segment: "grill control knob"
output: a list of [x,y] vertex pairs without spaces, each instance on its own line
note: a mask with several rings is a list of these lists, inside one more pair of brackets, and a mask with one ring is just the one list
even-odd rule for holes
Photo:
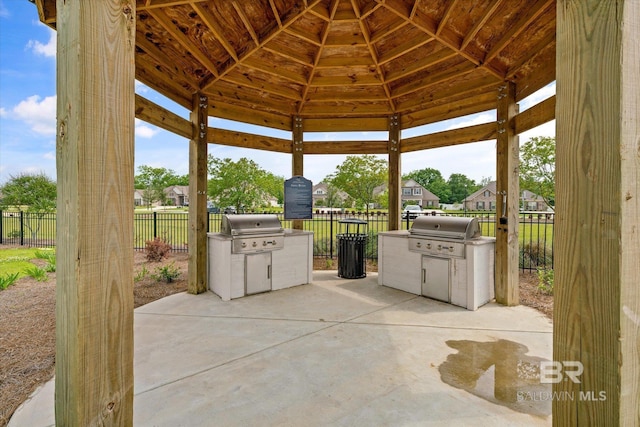
[[453,247],[449,247],[449,252],[453,252],[454,248]]
[[416,242],[416,246],[417,248],[421,248],[421,242]]
[[438,250],[442,250],[442,245],[438,245],[437,248]]
[[431,249],[431,245],[432,247],[431,243],[428,243],[427,245],[427,249]]
[[257,246],[257,242],[254,241],[252,244],[253,247],[256,247]]
[[267,246],[268,241],[267,243],[267,241],[263,241],[263,246]]
[[246,243],[247,242],[242,242],[242,245],[240,245],[244,248],[247,246]]

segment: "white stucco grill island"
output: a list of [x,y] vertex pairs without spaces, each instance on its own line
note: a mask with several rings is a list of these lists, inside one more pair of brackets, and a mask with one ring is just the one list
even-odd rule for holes
[[287,229],[282,228],[276,215],[224,215],[222,221],[220,233],[208,233],[208,287],[225,301],[249,295],[311,283],[313,266],[313,233],[308,231]]
[[378,284],[383,285],[446,302],[472,310],[476,309],[494,298],[494,288],[495,238],[480,236],[477,218],[436,217],[425,216],[416,218],[411,231],[392,231],[379,233]]

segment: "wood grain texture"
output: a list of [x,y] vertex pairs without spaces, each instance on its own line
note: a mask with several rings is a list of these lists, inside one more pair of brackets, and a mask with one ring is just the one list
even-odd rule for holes
[[292,142],[284,139],[272,137],[256,135],[237,131],[232,131],[216,128],[209,129],[207,138],[209,143],[238,147],[251,148],[284,153],[291,153]]
[[557,136],[556,153],[557,168],[555,248],[554,361],[580,361],[584,367],[579,385],[568,380],[553,385],[553,391],[562,393],[603,392],[607,400],[553,401],[553,425],[605,425],[609,426],[640,425],[640,289],[638,285],[640,274],[640,233],[638,222],[640,215],[640,78],[640,48],[637,37],[640,32],[640,4],[636,1],[563,1],[558,2]]
[[556,96],[553,96],[533,106],[527,110],[515,116],[514,120],[515,124],[515,130],[516,134],[520,134],[555,119]]
[[133,404],[133,203],[132,197],[134,158],[134,85],[135,3],[115,1],[91,2],[60,0],[57,4],[58,23],[57,78],[57,177],[58,183],[56,311],[56,424],[60,426],[132,426]]
[[402,141],[402,153],[422,150],[432,148],[442,147],[489,140],[495,139],[497,135],[497,131],[495,123],[486,123],[467,127],[409,138]]
[[[293,125],[292,134],[292,176],[304,176],[304,120],[298,116],[292,118]],[[303,230],[304,224],[303,220],[293,220],[292,223],[293,229],[299,230]]]
[[208,97],[198,92],[193,98],[193,105],[191,115],[193,133],[189,145],[189,214],[188,247],[189,254],[188,265],[188,292],[192,294],[204,293],[207,289],[207,222],[208,218],[207,211],[207,166],[208,104]]
[[172,112],[136,94],[135,97],[135,117],[142,120],[185,138],[191,138],[192,134],[192,123]]
[[[515,100],[515,87],[513,83],[506,82],[498,91],[497,118],[497,162],[496,229],[496,268],[495,293],[497,302],[510,306],[519,305],[518,244],[519,178],[519,152],[518,137],[514,129],[514,118],[518,112]],[[506,202],[503,201],[503,194],[506,195]]]

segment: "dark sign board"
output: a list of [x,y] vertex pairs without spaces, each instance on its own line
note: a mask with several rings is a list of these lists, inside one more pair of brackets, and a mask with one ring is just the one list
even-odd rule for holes
[[284,205],[285,219],[312,219],[312,181],[309,180],[301,176],[296,176],[285,181],[284,188]]

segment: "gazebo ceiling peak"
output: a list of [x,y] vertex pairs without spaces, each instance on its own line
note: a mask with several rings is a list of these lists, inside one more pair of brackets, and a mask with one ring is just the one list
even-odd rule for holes
[[[374,1],[356,0],[136,0],[136,79],[190,110],[194,93],[199,92],[208,96],[212,116],[291,131],[295,115],[304,118],[306,131],[387,130],[389,116],[399,113],[403,129],[496,108],[497,88],[506,81],[515,81],[517,100],[521,99],[555,79],[555,0],[378,0]],[[41,20],[54,28],[56,23],[55,0],[36,0]]]

